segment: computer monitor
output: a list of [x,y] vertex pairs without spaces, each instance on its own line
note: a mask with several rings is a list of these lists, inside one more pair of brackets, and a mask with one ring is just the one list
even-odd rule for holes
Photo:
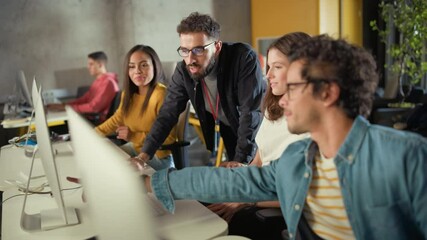
[[31,97],[24,72],[21,69],[19,72],[18,70],[18,75],[16,83],[17,85],[17,93],[19,101],[19,104],[25,107],[33,107],[32,97]]
[[[33,106],[36,106],[37,104],[37,96],[41,90],[42,89],[38,90],[37,87],[37,85],[35,77],[33,78],[32,89],[32,100]],[[31,131],[31,127],[30,127],[35,114],[35,108],[33,108],[29,119],[29,127],[28,127],[25,139],[26,139],[24,145],[28,150],[27,144],[30,137]],[[27,156],[27,150],[25,153],[26,153]],[[32,150],[31,147],[30,149]],[[30,154],[32,154],[31,152]]]
[[[31,214],[27,214],[25,210],[26,204],[28,200],[28,190],[25,197],[21,217],[21,227],[27,231],[33,231],[48,230],[66,226],[78,224],[79,223],[76,211],[76,209],[65,206],[60,180],[60,175],[57,168],[51,142],[43,104],[41,95],[39,91],[37,91],[37,87],[33,87],[33,97],[35,105],[35,120],[37,143],[38,153],[40,157],[45,174],[53,196],[55,200],[57,207],[52,209],[41,209],[39,213]],[[32,165],[30,170],[29,179],[31,179]],[[28,182],[27,187],[30,186]]]
[[67,106],[66,108],[74,155],[80,173],[85,195],[87,200],[91,219],[92,219],[97,234],[100,239],[158,239],[156,225],[152,223],[156,221],[150,207],[141,177],[128,163],[129,156],[110,141],[98,135],[90,124],[71,108]]

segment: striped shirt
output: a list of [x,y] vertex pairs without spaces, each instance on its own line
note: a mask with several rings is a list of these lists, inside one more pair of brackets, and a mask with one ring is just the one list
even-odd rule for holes
[[316,155],[315,162],[313,169],[313,177],[306,200],[303,213],[311,229],[319,236],[325,239],[355,239],[352,229],[348,220],[343,201],[336,167],[332,158],[328,159],[323,156]]

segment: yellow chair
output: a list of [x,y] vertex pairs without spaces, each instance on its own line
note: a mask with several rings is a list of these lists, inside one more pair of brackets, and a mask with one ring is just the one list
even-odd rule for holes
[[[201,129],[200,122],[198,118],[196,117],[194,113],[190,113],[189,122],[195,129],[196,133],[203,143],[204,145],[205,143],[205,142],[202,130]],[[224,143],[222,137],[220,137],[216,159],[215,165],[217,168],[221,164],[224,151]],[[216,126],[215,131],[219,131],[219,127],[217,127]]]

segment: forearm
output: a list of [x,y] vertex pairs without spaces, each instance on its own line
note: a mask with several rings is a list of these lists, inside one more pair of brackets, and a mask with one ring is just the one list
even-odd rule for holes
[[96,131],[101,134],[105,136],[111,134],[115,133],[115,132],[117,128],[118,127],[123,125],[123,121],[121,115],[119,112],[115,112],[117,113],[115,114],[104,122],[103,123],[96,127]]
[[[156,172],[151,179],[151,188],[158,199],[162,201],[166,209],[173,212],[174,208],[174,199],[194,199],[206,202],[253,202],[278,199],[275,193],[274,180],[274,175],[271,169],[263,169],[255,167],[250,167],[230,169],[206,167],[194,167],[176,171],[171,171],[165,170]],[[272,177],[265,177],[264,174]],[[258,180],[263,178],[263,181]]]
[[238,136],[235,154],[234,160],[243,163],[249,163],[254,157],[256,149],[255,138],[257,130],[261,120],[261,115],[259,111],[254,111],[249,113],[242,113],[239,120],[239,127],[237,132]]
[[280,208],[280,204],[279,201],[260,201],[262,202],[257,202],[256,205],[257,207],[268,208]]
[[255,166],[260,167],[262,166],[262,161],[260,156],[259,149],[257,149],[255,156],[252,161],[251,161],[249,165],[251,166]]

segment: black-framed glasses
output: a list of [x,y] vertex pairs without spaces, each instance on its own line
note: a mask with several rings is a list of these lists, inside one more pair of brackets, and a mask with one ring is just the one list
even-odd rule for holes
[[298,86],[304,86],[304,90],[307,86],[307,85],[311,83],[312,82],[305,81],[307,82],[303,82],[287,83],[286,86],[286,92],[283,94],[286,95],[287,100],[292,100],[293,94],[290,94],[298,88]]
[[206,48],[214,43],[216,43],[216,41],[215,41],[208,44],[201,46],[197,46],[191,49],[184,48],[180,47],[177,49],[178,54],[182,57],[188,57],[191,51],[194,55],[198,56],[202,56],[203,55]]

